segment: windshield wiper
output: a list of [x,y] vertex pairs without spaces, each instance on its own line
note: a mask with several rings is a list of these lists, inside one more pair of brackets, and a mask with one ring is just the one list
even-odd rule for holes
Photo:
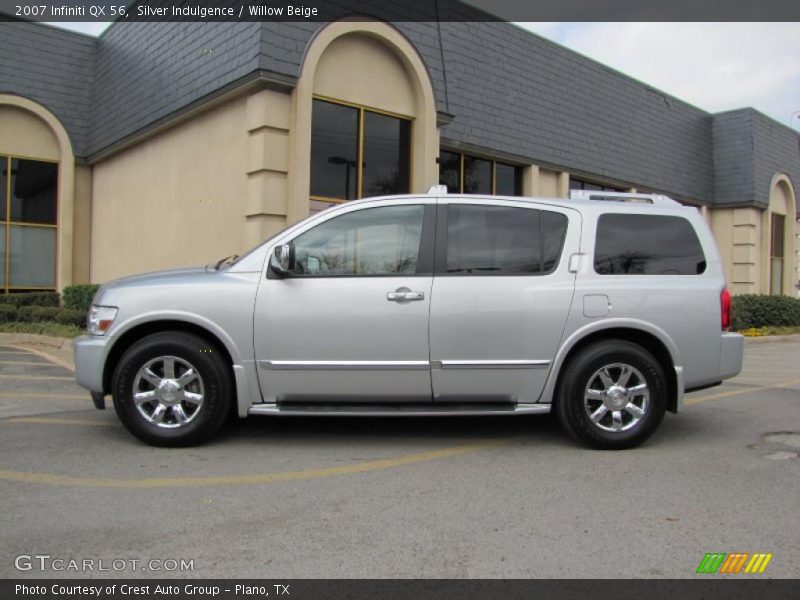
[[219,270],[220,267],[224,264],[228,262],[233,262],[240,256],[237,254],[220,259],[215,265],[215,270]]

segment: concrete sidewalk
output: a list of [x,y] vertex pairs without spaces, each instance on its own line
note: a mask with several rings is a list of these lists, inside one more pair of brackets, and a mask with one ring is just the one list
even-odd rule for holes
[[35,334],[12,333],[0,332],[0,346],[16,346],[44,352],[56,358],[61,362],[70,365],[70,368],[74,369],[72,339]]

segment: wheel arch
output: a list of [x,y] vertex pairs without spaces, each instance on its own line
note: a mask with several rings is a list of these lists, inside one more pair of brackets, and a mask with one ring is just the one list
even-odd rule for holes
[[663,367],[668,387],[668,397],[667,410],[674,413],[678,411],[683,390],[681,388],[682,384],[678,376],[679,365],[677,347],[667,334],[661,330],[643,323],[609,322],[603,325],[585,328],[574,333],[562,346],[556,359],[547,391],[553,402],[557,401],[559,385],[565,368],[573,358],[586,347],[595,342],[614,339],[626,341],[639,345],[648,350]]
[[[103,376],[103,391],[110,394],[113,375],[121,358],[125,351],[138,341],[151,334],[168,331],[181,331],[197,335],[207,340],[224,358],[227,364],[233,369],[234,359],[232,354],[226,344],[211,330],[193,322],[177,319],[143,321],[124,331],[113,344],[108,352],[104,365]],[[235,380],[233,370],[231,374],[235,385],[238,384]]]

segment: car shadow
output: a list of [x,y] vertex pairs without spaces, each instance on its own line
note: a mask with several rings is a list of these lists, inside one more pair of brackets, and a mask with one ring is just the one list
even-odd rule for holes
[[378,443],[382,440],[392,444],[405,441],[419,443],[449,441],[455,443],[466,443],[493,440],[501,441],[526,438],[552,441],[560,445],[572,443],[552,415],[517,415],[513,416],[352,417],[313,416],[291,417],[252,417],[228,422],[210,443],[222,445],[234,443],[257,443],[266,439],[274,441],[342,445],[358,442]]

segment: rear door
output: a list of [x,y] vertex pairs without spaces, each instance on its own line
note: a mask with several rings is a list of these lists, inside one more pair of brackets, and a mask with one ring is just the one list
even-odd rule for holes
[[435,271],[431,307],[430,345],[434,401],[536,403],[544,386],[562,336],[574,293],[575,275],[569,271],[569,257],[580,250],[580,214],[575,210],[525,202],[441,198],[438,208]]

